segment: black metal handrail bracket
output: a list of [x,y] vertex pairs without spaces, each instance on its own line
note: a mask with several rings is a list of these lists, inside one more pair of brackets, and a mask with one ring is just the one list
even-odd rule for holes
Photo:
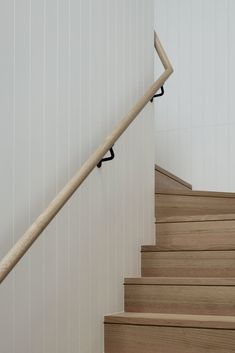
[[152,97],[150,101],[153,102],[153,99],[157,97],[163,96],[165,92],[164,93],[164,88],[162,85],[161,90],[161,92],[157,94],[156,94]]
[[102,159],[97,165],[98,168],[101,168],[103,162],[109,161],[114,159],[115,155],[113,150],[113,146],[112,146],[109,151],[110,151],[110,156]]

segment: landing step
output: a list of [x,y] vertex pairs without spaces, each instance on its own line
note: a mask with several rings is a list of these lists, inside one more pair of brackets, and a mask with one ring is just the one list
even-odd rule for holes
[[193,315],[175,314],[155,313],[123,312],[116,314],[105,316],[104,323],[109,324],[137,325],[156,326],[184,327],[194,328],[227,329],[231,330],[235,330],[235,316],[226,316],[204,315]]

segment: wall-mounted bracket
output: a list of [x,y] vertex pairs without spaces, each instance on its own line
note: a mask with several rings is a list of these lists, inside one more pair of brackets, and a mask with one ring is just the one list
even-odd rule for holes
[[98,169],[99,168],[101,167],[103,162],[109,161],[114,159],[115,155],[113,149],[113,145],[110,149],[110,156],[102,159],[97,165]]
[[164,88],[162,85],[161,90],[161,92],[155,95],[154,95],[150,101],[153,102],[153,99],[157,97],[163,96],[164,94]]

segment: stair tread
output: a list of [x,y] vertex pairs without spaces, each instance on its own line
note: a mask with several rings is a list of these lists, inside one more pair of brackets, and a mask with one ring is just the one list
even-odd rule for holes
[[232,198],[235,198],[235,193],[229,192],[210,191],[205,191],[185,189],[186,190],[167,190],[155,192],[155,194],[170,195],[175,195],[190,196],[194,196],[213,197]]
[[226,244],[224,248],[216,249],[185,249],[187,250],[181,249],[163,249],[157,245],[144,245],[142,246],[141,247],[141,252],[154,252],[165,253],[163,252],[170,253],[176,253],[181,252],[185,253],[198,252],[209,252],[207,253],[216,252],[234,252],[235,250],[235,246],[234,249],[230,248],[226,248]]
[[129,285],[135,284],[138,285],[183,285],[188,286],[186,285],[195,286],[235,286],[235,277],[219,278],[215,277],[215,278],[206,277],[202,278],[198,277],[132,277],[128,278],[125,278],[124,284]]
[[154,313],[123,312],[115,314],[105,316],[104,321],[107,324],[119,324],[134,325],[157,326],[184,327],[204,328],[225,329],[235,330],[235,316],[227,316],[205,315],[198,315],[176,314]]
[[167,223],[172,223],[195,222],[214,221],[229,221],[235,220],[235,213],[216,213],[218,214],[199,215],[201,214],[191,215],[177,215],[161,216],[160,221],[157,217],[157,219],[156,223],[160,224]]

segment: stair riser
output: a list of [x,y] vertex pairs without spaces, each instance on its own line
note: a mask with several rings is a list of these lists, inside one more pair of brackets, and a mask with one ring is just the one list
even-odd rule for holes
[[192,221],[201,221],[223,219],[233,219],[235,212],[235,198],[218,197],[182,195],[178,195],[156,194],[156,216],[157,222],[169,222]]
[[176,252],[142,252],[141,271],[143,277],[154,277],[156,276],[165,277],[235,277],[235,251],[194,251]]
[[223,286],[179,286],[173,285],[169,286],[165,285],[125,285],[125,311],[130,312],[137,312],[186,314],[220,315],[227,316],[235,316],[235,287]]
[[235,331],[231,330],[199,329],[191,328],[166,327],[150,326],[125,325],[110,324],[105,324],[105,353],[171,353],[230,353],[235,352]]
[[193,222],[171,223],[160,223],[156,224],[156,243],[159,249],[166,250],[206,250],[235,249],[235,221],[210,221],[208,222]]

